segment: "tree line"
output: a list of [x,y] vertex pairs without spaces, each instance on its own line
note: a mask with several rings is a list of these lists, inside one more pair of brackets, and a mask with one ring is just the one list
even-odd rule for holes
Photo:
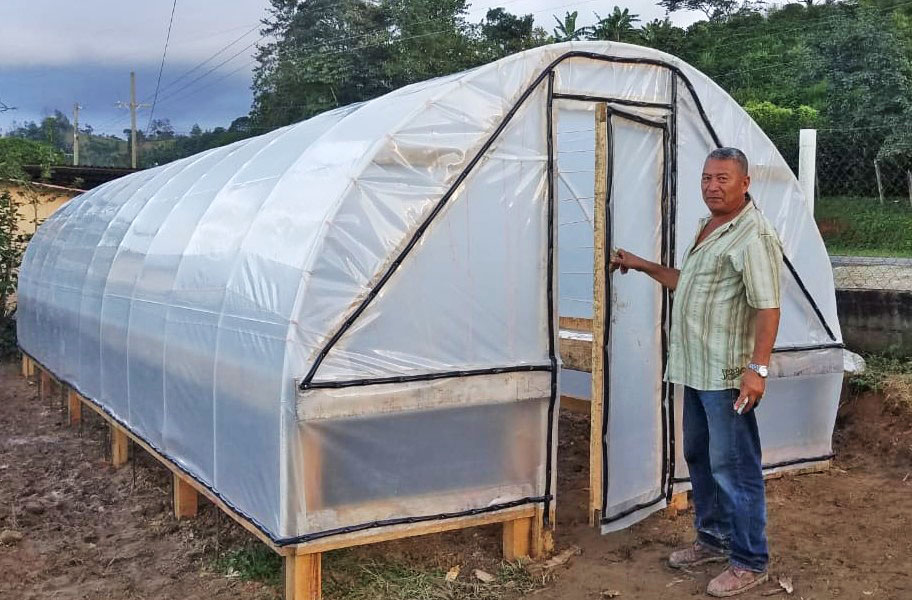
[[[666,18],[646,22],[628,9],[616,6],[603,13],[595,11],[593,25],[582,26],[578,10],[554,16],[550,30],[535,25],[534,16],[514,14],[502,7],[489,9],[481,22],[469,22],[467,0],[271,0],[261,31],[269,41],[258,46],[252,84],[254,98],[250,111],[223,128],[204,131],[197,127],[187,135],[176,135],[167,120],[160,120],[139,140],[142,166],[151,166],[293,123],[333,108],[374,98],[404,85],[465,70],[529,48],[569,40],[608,40],[643,45],[676,55],[710,76],[752,115],[793,165],[797,156],[797,129],[804,127],[840,130],[853,137],[852,147],[867,160],[885,156],[907,161],[912,154],[912,62],[912,3],[902,0],[803,1],[778,7],[734,0],[659,0],[669,14],[683,9],[701,11],[706,17],[682,29]],[[64,153],[72,151],[72,124],[59,112],[40,123],[27,123],[6,135],[47,142]],[[129,155],[128,142],[116,136],[98,136],[88,130],[80,154],[99,164],[113,164]]]

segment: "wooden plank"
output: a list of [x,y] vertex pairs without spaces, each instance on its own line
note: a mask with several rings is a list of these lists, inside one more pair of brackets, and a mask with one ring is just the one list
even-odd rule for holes
[[601,103],[596,106],[595,123],[595,174],[594,197],[594,261],[593,310],[591,356],[592,390],[590,408],[590,424],[589,475],[590,482],[589,511],[590,525],[595,526],[599,521],[599,513],[602,502],[602,434],[601,427],[603,412],[603,377],[602,342],[605,330],[605,293],[606,285],[604,267],[607,254],[606,243],[606,201],[608,192],[607,135],[607,104]]
[[591,333],[592,329],[592,318],[565,317],[561,316],[559,319],[559,329],[578,331]]
[[198,506],[198,493],[184,478],[176,473],[173,473],[173,504],[175,517],[179,520],[185,518],[191,518],[197,516]]
[[320,600],[322,593],[322,553],[290,555],[285,557],[285,600]]
[[[553,531],[556,525],[556,511],[552,510],[550,523],[550,527],[545,527],[543,516],[544,512],[543,507],[537,507],[532,522],[532,534],[530,550],[531,558],[536,559],[553,551],[554,547],[553,535]],[[557,503],[552,503],[552,506]]]
[[306,554],[375,543],[472,527],[500,523],[521,518],[534,517],[536,508],[530,505],[464,517],[397,525],[360,531],[298,544],[294,550],[299,554]]
[[28,356],[23,353],[21,359],[21,373],[24,378],[28,378],[30,373],[30,360]]
[[770,480],[785,477],[790,477],[825,472],[829,470],[831,466],[831,460],[826,460],[808,464],[798,468],[790,467],[786,467],[768,472],[764,473],[764,480]]
[[505,560],[512,562],[521,559],[530,557],[531,553],[531,543],[533,516],[504,522],[503,527],[503,555]]
[[71,388],[68,388],[67,393],[68,424],[72,427],[80,424],[82,416],[82,402],[77,392]]
[[686,491],[673,494],[671,500],[666,509],[667,514],[671,516],[676,516],[679,512],[686,511],[689,505],[688,500],[688,494]]
[[574,413],[589,416],[591,411],[591,403],[589,399],[579,398],[574,396],[562,395],[560,399],[560,407]]
[[592,342],[587,340],[559,337],[559,344],[560,355],[563,363],[563,368],[587,372],[591,372],[592,366]]
[[114,423],[110,423],[112,465],[116,468],[126,464],[129,458],[128,453],[128,437],[122,428],[118,425]]

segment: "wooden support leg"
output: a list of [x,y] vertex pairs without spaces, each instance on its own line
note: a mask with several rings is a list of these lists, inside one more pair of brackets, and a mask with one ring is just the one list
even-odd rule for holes
[[47,399],[50,392],[51,382],[50,377],[46,371],[41,370],[39,376],[39,399],[43,401]]
[[81,415],[82,403],[78,393],[74,389],[69,389],[67,393],[68,421],[69,425],[72,427],[78,426],[81,421]]
[[532,546],[531,540],[533,527],[533,517],[528,517],[505,522],[503,526],[503,549],[504,559],[508,561],[514,561],[522,558],[526,558],[530,557]]
[[322,596],[322,586],[321,553],[313,553],[309,554],[291,555],[285,557],[285,600],[320,600]]
[[178,519],[196,517],[198,506],[198,492],[181,477],[176,472],[173,476],[173,502],[175,517]]
[[669,504],[666,510],[670,516],[676,516],[678,512],[687,510],[688,506],[688,497],[687,492],[680,492],[673,495]]
[[128,459],[128,436],[120,429],[111,423],[111,448],[112,466],[119,467],[126,463]]
[[30,374],[30,360],[27,355],[23,354],[21,361],[21,373],[23,377],[28,378]]

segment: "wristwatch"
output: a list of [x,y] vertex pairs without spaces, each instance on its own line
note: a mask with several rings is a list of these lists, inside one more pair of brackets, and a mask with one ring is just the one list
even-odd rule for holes
[[747,368],[755,372],[762,378],[767,378],[769,373],[767,365],[762,365],[754,363],[748,363]]

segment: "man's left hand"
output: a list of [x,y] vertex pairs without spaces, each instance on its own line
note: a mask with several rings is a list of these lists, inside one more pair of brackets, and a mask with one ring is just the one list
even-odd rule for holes
[[739,414],[746,414],[754,408],[764,393],[766,382],[764,378],[751,369],[745,369],[742,379],[739,396],[734,403],[733,408],[737,413],[743,402],[743,408]]

